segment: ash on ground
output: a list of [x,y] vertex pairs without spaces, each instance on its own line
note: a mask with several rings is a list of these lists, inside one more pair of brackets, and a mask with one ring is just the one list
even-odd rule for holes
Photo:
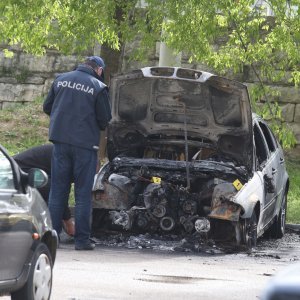
[[219,245],[213,240],[201,237],[199,234],[195,234],[187,236],[171,235],[167,235],[151,234],[147,233],[143,234],[136,234],[136,235],[124,232],[120,233],[115,233],[101,232],[103,233],[98,233],[91,238],[98,245],[118,247],[133,249],[147,249],[174,252],[190,252],[208,254],[219,254],[238,251],[237,247],[232,245],[229,247],[225,244]]
[[[299,254],[300,252],[300,231],[289,228],[283,238],[279,239],[270,239],[266,237],[259,238],[257,245],[254,249],[250,250],[242,246],[238,246],[231,242],[215,241],[202,236],[198,233],[183,236],[170,234],[166,235],[152,234],[148,233],[142,234],[135,234],[127,232],[105,231],[98,231],[93,233],[92,240],[98,245],[110,247],[115,247],[131,249],[143,249],[156,250],[166,252],[185,252],[206,255],[215,255],[245,253],[252,257],[258,257],[295,261],[300,260]],[[60,236],[61,247],[68,247],[67,245],[74,244],[74,238],[69,237],[66,233],[62,232]]]
[[299,226],[296,228],[288,227],[285,234],[282,238],[278,239],[273,239],[265,237],[259,239],[257,246],[250,254],[250,256],[259,258],[262,257],[268,258],[279,259],[285,261],[299,261],[300,259],[299,252],[300,254],[300,235]]

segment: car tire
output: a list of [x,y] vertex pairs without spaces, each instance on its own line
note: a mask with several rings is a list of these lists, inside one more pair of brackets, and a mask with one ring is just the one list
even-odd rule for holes
[[105,209],[95,208],[94,208],[92,212],[92,230],[95,231],[99,230],[99,228],[103,228],[104,224],[103,223],[105,218],[108,214],[108,213]]
[[255,212],[254,210],[250,218],[244,220],[243,222],[242,231],[243,235],[242,236],[244,245],[250,250],[255,247],[256,247],[257,241],[257,217]]
[[46,300],[50,299],[51,292],[52,286],[52,271],[53,265],[51,255],[48,248],[44,243],[40,243],[37,247],[34,253],[31,263],[31,268],[29,274],[28,279],[24,286],[19,290],[11,294],[11,300]]
[[285,233],[286,222],[286,218],[287,200],[287,195],[285,192],[282,200],[281,207],[279,213],[276,217],[275,221],[272,225],[270,229],[270,237],[273,238],[277,239],[282,238]]

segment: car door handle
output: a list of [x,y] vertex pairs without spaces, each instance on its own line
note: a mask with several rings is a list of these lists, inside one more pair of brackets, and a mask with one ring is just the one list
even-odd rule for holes
[[280,158],[280,163],[281,165],[284,164],[285,160],[282,158]]
[[272,175],[276,174],[277,173],[277,169],[272,168]]

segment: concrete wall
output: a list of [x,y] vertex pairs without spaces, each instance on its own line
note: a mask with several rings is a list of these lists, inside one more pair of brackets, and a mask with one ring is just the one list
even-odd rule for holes
[[[13,58],[5,58],[3,52],[0,52],[0,110],[19,102],[23,103],[33,101],[36,97],[43,96],[47,93],[52,82],[56,75],[60,73],[72,70],[78,64],[79,60],[77,56],[63,56],[55,51],[49,51],[46,56],[39,57],[35,57],[16,50]],[[284,119],[291,127],[297,139],[297,146],[293,153],[300,156],[300,90],[288,84],[289,73],[287,72],[287,79],[276,83],[273,87],[281,92],[280,96],[271,100],[277,101],[282,108],[282,115]],[[105,81],[109,83],[108,76],[120,72],[125,72],[134,69],[146,66],[158,66],[159,54],[159,42],[155,48],[149,50],[149,55],[148,60],[143,62],[133,61],[129,59],[131,51],[138,45],[132,44],[128,44],[123,47],[122,52],[115,53],[106,48],[102,48],[102,53],[107,65],[106,75],[108,75]],[[202,64],[189,64],[186,56],[182,55],[181,67],[191,68],[214,72]],[[237,80],[242,81],[250,85],[257,82],[253,72],[249,71],[236,77]]]

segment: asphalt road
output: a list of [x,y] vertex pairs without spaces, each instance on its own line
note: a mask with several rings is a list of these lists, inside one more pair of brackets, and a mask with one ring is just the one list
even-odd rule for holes
[[[199,248],[199,252],[184,252],[190,250],[176,247],[170,247],[169,243],[157,247],[157,244],[143,241],[143,245],[156,245],[155,247],[147,247],[127,242],[122,244],[108,245],[99,241],[94,251],[75,251],[73,244],[67,241],[61,243],[58,251],[53,273],[54,277],[51,300],[81,300],[116,299],[186,299],[233,300],[238,299],[249,300],[259,299],[263,289],[272,276],[289,265],[300,261],[300,233],[291,231],[280,240],[260,240],[256,249],[250,253],[244,251],[227,253],[216,248]],[[0,300],[6,300],[10,297],[0,297]]]
[[65,300],[128,299],[220,299],[225,300],[246,299],[259,299],[262,291],[272,276],[287,266],[300,260],[300,238],[299,233],[289,232],[282,240],[260,240],[257,249],[251,253],[243,252],[227,254],[219,251],[207,251],[195,253],[170,251],[170,250],[129,249],[125,247],[97,245],[95,251],[75,251],[72,244],[61,244],[57,254],[57,259],[54,269],[54,278],[52,296],[52,300]]

